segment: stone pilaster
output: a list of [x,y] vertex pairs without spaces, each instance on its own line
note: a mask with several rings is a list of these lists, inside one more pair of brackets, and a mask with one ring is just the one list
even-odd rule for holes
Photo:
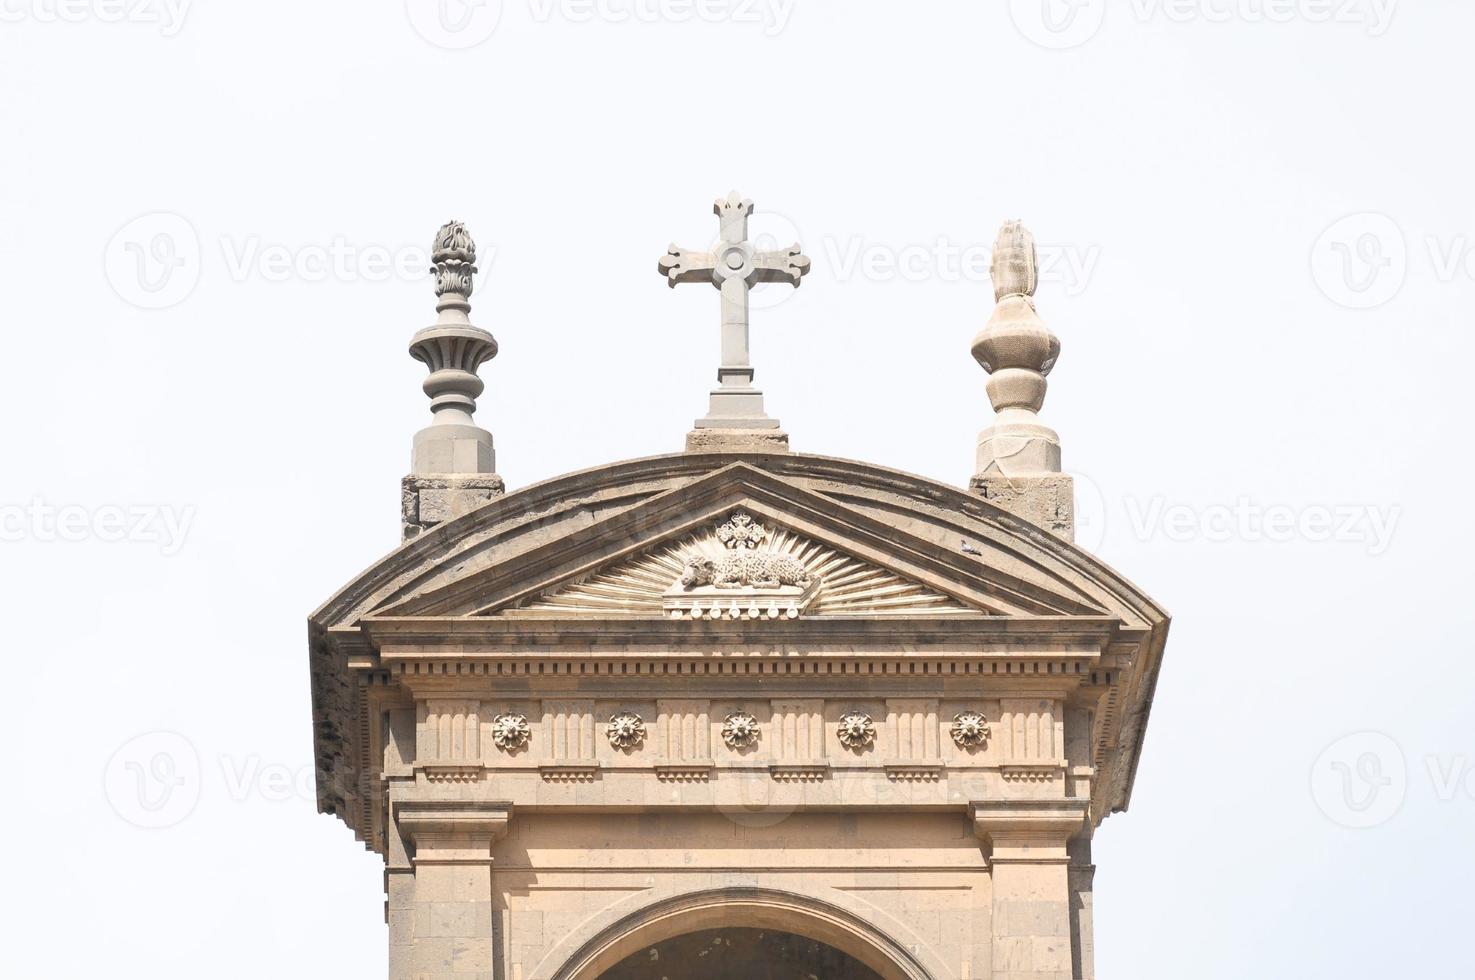
[[505,802],[435,800],[399,802],[395,810],[397,827],[414,853],[408,860],[413,873],[389,875],[390,980],[493,980],[495,957],[491,846],[507,832],[512,806]]
[[1076,960],[1073,921],[1069,841],[1084,830],[1087,808],[1086,800],[1007,800],[975,803],[971,811],[975,832],[991,846],[989,859],[993,893],[992,980],[1080,980],[1075,971]]
[[1073,964],[1075,980],[1094,980],[1094,927],[1093,916],[1094,866],[1091,855],[1091,841],[1083,836],[1070,843],[1071,862],[1069,868],[1069,879],[1072,915]]

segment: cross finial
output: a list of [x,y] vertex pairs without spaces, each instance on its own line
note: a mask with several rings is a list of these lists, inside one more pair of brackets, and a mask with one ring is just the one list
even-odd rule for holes
[[[765,441],[778,448],[778,420],[766,416],[761,391],[752,385],[754,374],[749,358],[749,290],[758,283],[775,282],[798,286],[810,269],[810,260],[804,256],[798,243],[777,251],[759,251],[748,239],[748,217],[754,212],[754,204],[735,191],[714,202],[714,211],[720,222],[720,238],[713,251],[699,252],[672,244],[657,266],[672,288],[681,283],[707,282],[721,291],[721,363],[718,373],[719,387],[711,392],[708,415],[696,421],[697,437],[706,429],[753,433],[767,431],[769,438],[747,441]],[[689,438],[688,444],[706,446],[721,441],[708,438]]]

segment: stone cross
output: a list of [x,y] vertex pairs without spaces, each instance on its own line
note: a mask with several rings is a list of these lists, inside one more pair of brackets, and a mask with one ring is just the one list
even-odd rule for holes
[[765,415],[761,391],[752,386],[754,372],[749,359],[749,291],[756,283],[779,282],[798,286],[811,265],[798,243],[778,251],[760,251],[748,240],[748,217],[754,212],[753,202],[734,192],[714,203],[714,211],[720,220],[720,240],[712,252],[700,252],[683,249],[673,244],[659,262],[659,270],[673,289],[679,283],[707,282],[721,291],[721,363],[718,373],[719,388],[712,390],[708,415],[696,422],[697,429],[778,429],[779,422]]

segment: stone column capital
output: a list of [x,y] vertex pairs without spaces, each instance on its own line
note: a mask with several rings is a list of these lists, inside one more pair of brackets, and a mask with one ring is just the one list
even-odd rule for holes
[[1089,804],[1083,799],[979,801],[971,804],[969,813],[976,835],[992,845],[991,863],[1021,862],[1026,863],[1066,863],[1069,859],[1068,845],[1070,840],[1085,830]]
[[512,811],[512,803],[500,801],[431,800],[402,802],[396,806],[395,815],[399,827],[413,843],[415,848],[414,865],[419,866],[430,864],[491,864],[491,846],[508,832]]

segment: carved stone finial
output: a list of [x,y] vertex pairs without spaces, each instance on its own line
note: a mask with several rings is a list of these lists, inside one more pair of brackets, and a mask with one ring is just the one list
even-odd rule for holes
[[989,375],[986,391],[997,414],[995,424],[979,432],[972,488],[998,505],[1068,538],[1073,536],[1073,495],[1070,478],[1061,474],[1061,450],[1059,436],[1037,418],[1047,393],[1047,378],[1060,354],[1060,342],[1037,314],[1033,297],[1039,282],[1034,237],[1018,220],[1004,223],[995,246],[991,267],[996,305],[987,325],[973,340],[972,355]]
[[473,276],[477,272],[475,243],[465,225],[458,221],[451,221],[442,226],[437,232],[432,249],[432,272],[435,276],[435,291],[438,298],[452,293],[469,310],[469,297],[473,290]]
[[1038,283],[1036,247],[1033,236],[1024,226],[1020,220],[1006,221],[1000,231],[992,254],[991,275],[994,284],[996,303],[1009,295],[1034,296]]
[[1046,378],[1060,354],[1060,341],[1039,318],[1031,298],[1037,284],[1034,239],[1019,221],[1010,221],[1000,231],[992,265],[997,305],[986,327],[974,339],[972,355],[990,375],[986,390],[998,416],[996,424],[979,434],[977,475],[995,473],[1008,477],[1060,472],[1060,444],[1055,432],[1038,423],[1037,414],[1043,404],[1047,386]]
[[477,370],[499,352],[494,336],[469,322],[470,298],[474,285],[476,245],[464,223],[451,220],[437,231],[432,247],[432,272],[437,300],[437,322],[413,335],[409,355],[425,364],[430,372],[422,387],[431,400],[432,424],[414,436],[411,473],[403,487],[403,529],[405,538],[461,514],[502,493],[503,485],[496,472],[492,434],[474,423],[473,413],[484,386]]

